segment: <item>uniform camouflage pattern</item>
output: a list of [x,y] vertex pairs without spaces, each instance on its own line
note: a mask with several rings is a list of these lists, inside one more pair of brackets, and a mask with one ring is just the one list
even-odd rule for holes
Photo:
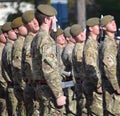
[[12,53],[12,71],[14,83],[14,89],[15,95],[18,101],[18,106],[17,104],[18,110],[18,115],[20,116],[24,116],[25,114],[24,100],[23,97],[23,90],[25,86],[25,84],[23,80],[21,68],[21,62],[22,52],[22,48],[25,37],[21,36],[18,36],[17,40],[14,42]]
[[38,108],[35,108],[38,106],[36,105],[37,101],[35,99],[35,89],[34,91],[35,87],[34,84],[32,82],[33,78],[32,71],[32,59],[30,51],[31,47],[31,43],[33,39],[34,35],[30,34],[28,34],[25,39],[24,42],[22,52],[22,73],[23,79],[26,83],[26,85],[24,89],[23,96],[24,94],[24,99],[26,110],[26,115],[28,116],[32,116],[34,114],[36,116],[34,113],[35,113]]
[[[40,115],[45,116],[49,115],[54,116],[63,116],[63,107],[58,107],[56,103],[56,98],[57,98],[64,94],[63,93],[61,85],[61,76],[59,75],[58,66],[56,55],[56,47],[55,42],[45,30],[40,29],[40,30],[33,40],[32,43],[31,51],[32,55],[33,71],[34,76],[37,83],[36,93],[39,100],[41,112],[40,111]],[[39,81],[42,81],[40,80],[46,81],[46,84],[40,84]]]
[[100,87],[101,85],[101,77],[99,67],[99,48],[98,41],[93,39],[91,36],[89,36],[86,43],[85,50],[85,61],[86,67],[85,65],[86,71],[86,78],[85,82],[86,84],[86,88],[88,88],[88,91],[92,93],[90,95],[88,92],[87,98],[88,96],[87,103],[89,103],[90,98],[89,100],[90,97],[91,99],[90,103],[91,104],[86,104],[90,107],[91,113],[95,114],[97,116],[97,115],[99,116],[103,116],[103,108],[102,101],[103,103],[102,96],[102,95],[97,93],[96,91],[97,87]]
[[77,115],[82,115],[83,111],[84,113],[86,112],[85,109],[85,101],[82,88],[82,82],[84,81],[85,77],[85,70],[84,55],[84,43],[76,43],[76,44],[73,50],[72,57],[72,61],[73,69],[74,77],[76,81],[76,85],[75,90],[77,98]]
[[65,63],[66,69],[64,70],[68,71],[72,71],[72,51],[75,44],[71,42],[69,42],[64,49],[62,54],[62,58],[64,65]]
[[[66,109],[66,113],[67,111],[68,115],[72,116],[76,115],[76,100],[74,98],[74,87],[70,88],[65,88],[64,91],[65,95],[67,98]],[[69,42],[64,49],[62,53],[62,59],[65,66],[65,71],[71,72],[72,74],[72,52],[75,45],[74,43],[70,42]]]
[[104,78],[103,83],[105,88],[106,96],[105,95],[106,101],[106,105],[107,111],[108,111],[114,115],[117,116],[119,116],[120,112],[120,107],[119,109],[118,105],[120,102],[120,96],[118,95],[116,95],[115,91],[118,87],[119,89],[119,86],[117,78],[117,51],[118,53],[117,45],[115,39],[108,36],[105,36],[105,38],[102,51],[103,54],[103,58],[104,68],[106,78]]
[[2,57],[2,69],[3,77],[7,83],[7,91],[6,89],[7,94],[6,98],[7,100],[6,99],[8,111],[8,115],[16,115],[17,100],[14,93],[13,84],[12,68],[11,54],[13,45],[13,41],[9,40],[7,40],[7,42],[3,50]]
[[6,90],[7,84],[3,77],[2,76],[2,68],[1,70],[2,60],[1,62],[2,58],[2,53],[4,46],[2,45],[0,45],[0,115],[2,116],[7,115],[6,104],[5,98],[6,100],[5,95],[6,97]]

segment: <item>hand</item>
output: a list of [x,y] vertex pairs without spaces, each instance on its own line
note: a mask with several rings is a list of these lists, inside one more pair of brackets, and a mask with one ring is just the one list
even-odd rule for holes
[[58,97],[56,101],[58,106],[62,106],[66,104],[66,97],[64,96],[60,96],[59,99]]
[[103,87],[99,87],[98,89],[97,87],[97,93],[102,94],[103,93],[102,88]]
[[119,94],[120,96],[120,88],[119,88],[116,90],[117,94]]

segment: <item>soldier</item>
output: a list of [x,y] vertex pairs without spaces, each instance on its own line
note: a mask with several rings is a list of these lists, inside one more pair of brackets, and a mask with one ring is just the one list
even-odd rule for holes
[[8,115],[10,116],[14,116],[18,115],[16,113],[17,100],[14,94],[14,92],[13,85],[14,87],[13,81],[12,68],[12,64],[11,55],[13,44],[17,37],[15,33],[12,29],[11,26],[11,22],[7,22],[1,27],[3,28],[1,28],[7,41],[2,53],[2,63],[3,77],[7,83],[6,96],[7,105]]
[[40,27],[40,29],[36,36],[34,38],[32,42],[31,49],[32,58],[32,62],[34,78],[37,84],[36,92],[38,99],[39,97],[40,109],[40,115],[43,116],[49,116],[47,115],[56,116],[63,116],[64,114],[64,106],[66,103],[66,98],[63,94],[62,88],[61,85],[61,78],[62,78],[59,73],[58,68],[57,60],[56,55],[56,48],[55,41],[51,38],[50,34],[51,30],[55,28],[56,23],[56,19],[55,15],[57,14],[56,10],[51,6],[49,5],[45,5],[39,5],[35,13],[36,19],[38,20]]
[[0,26],[0,115],[3,116],[7,116],[7,112],[6,101],[6,92],[7,84],[3,77],[2,76],[2,71],[1,67],[2,63],[2,52],[4,47],[6,43],[6,39],[1,29],[2,26]]
[[[92,116],[94,114],[96,116],[103,116],[103,107],[102,102],[103,104],[102,97],[102,87],[100,71],[99,66],[99,45],[98,41],[100,32],[99,27],[100,21],[99,21],[100,19],[96,17],[94,17],[87,20],[87,22],[88,36],[87,41],[86,43],[84,52],[85,56],[85,62],[86,66],[85,64],[86,72],[86,78],[84,82],[85,93],[87,101],[86,105],[88,109],[88,114],[89,112]],[[89,111],[90,109],[90,113]]]
[[29,10],[25,12],[24,12],[22,16],[22,19],[28,31],[28,34],[25,39],[24,42],[22,50],[22,67],[23,79],[25,80],[26,84],[25,88],[23,94],[24,92],[24,98],[26,110],[26,116],[38,115],[35,113],[37,113],[36,110],[38,111],[37,109],[39,108],[37,104],[38,104],[35,97],[35,90],[34,92],[35,84],[31,82],[33,82],[32,67],[32,60],[30,52],[31,44],[32,41],[34,37],[38,31],[39,30],[39,26],[38,22],[35,17],[34,10]]
[[[70,33],[70,27],[68,27],[64,29],[64,32],[63,32],[66,39],[68,43],[67,44],[63,50],[62,55],[62,59],[65,66],[65,71],[70,73],[70,76],[66,76],[65,80],[64,78],[64,83],[65,81],[69,81],[73,82],[72,67],[72,53],[74,46],[76,42],[75,40]],[[64,88],[64,93],[66,97],[67,95],[66,106],[66,111],[68,115],[76,115],[76,100],[74,98],[74,86],[72,85],[69,86],[71,87]]]
[[103,79],[103,84],[105,91],[105,96],[106,104],[107,114],[105,115],[114,116],[119,116],[120,114],[120,107],[118,107],[118,104],[120,104],[120,91],[119,78],[117,76],[117,53],[118,55],[117,45],[115,39],[115,34],[117,30],[116,24],[113,16],[109,15],[104,16],[101,20],[101,25],[103,29],[105,32],[105,36],[102,50],[103,62],[105,77]]
[[58,28],[56,34],[56,41],[55,39],[56,43],[56,49],[57,55],[56,53],[58,62],[59,70],[60,74],[64,76],[65,75],[61,73],[63,72],[65,67],[64,66],[63,61],[62,63],[62,59],[61,55],[62,57],[62,52],[66,44],[66,42],[65,38],[63,34],[63,30],[60,28]]
[[12,53],[12,71],[14,83],[14,89],[15,95],[18,101],[17,108],[18,108],[17,115],[20,116],[25,116],[25,108],[24,103],[23,92],[25,85],[24,81],[23,80],[21,68],[21,64],[22,50],[24,40],[26,35],[27,35],[27,31],[26,27],[25,27],[21,17],[18,17],[12,21],[11,26],[13,28],[17,35],[17,38],[15,42],[14,43]]
[[76,99],[77,105],[77,115],[81,116],[85,116],[87,113],[85,115],[85,111],[83,111],[83,108],[85,108],[84,97],[83,98],[82,84],[84,80],[85,76],[84,56],[83,53],[84,55],[84,48],[86,37],[84,30],[82,26],[78,24],[75,24],[71,26],[70,32],[72,36],[76,42],[76,43],[73,49],[72,56],[72,57],[73,73],[76,85],[75,86]]

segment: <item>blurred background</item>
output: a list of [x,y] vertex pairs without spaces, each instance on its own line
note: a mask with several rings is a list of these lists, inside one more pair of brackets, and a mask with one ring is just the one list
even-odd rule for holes
[[0,0],[0,25],[4,24],[7,21],[12,21],[15,17],[19,16],[25,11],[30,9],[34,9],[40,4],[50,4],[56,8],[58,13],[57,16],[58,21],[58,25],[60,25],[60,27],[64,29],[66,26],[71,25],[75,23],[77,23],[81,24],[84,28],[86,24],[86,19],[90,18],[91,17],[99,17],[110,14],[111,16],[112,14],[115,18],[118,28],[120,27],[120,0]]

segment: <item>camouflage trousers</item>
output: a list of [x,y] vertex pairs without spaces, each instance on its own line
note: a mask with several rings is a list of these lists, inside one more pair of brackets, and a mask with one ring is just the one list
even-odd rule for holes
[[23,92],[23,88],[18,85],[14,85],[14,92],[18,102],[17,105],[17,116],[26,116],[26,114],[24,102]]
[[76,111],[76,99],[74,99],[74,88],[64,88],[63,90],[64,92],[65,97],[66,95],[66,104],[65,108],[66,110],[66,114],[69,116],[76,116],[77,112]]
[[7,116],[8,114],[7,113],[6,100],[6,87],[4,86],[2,86],[1,82],[0,84],[0,116]]
[[103,101],[102,94],[99,94],[95,92],[93,92],[93,98],[92,103],[90,107],[91,110],[91,114],[94,116],[104,116],[103,111]]
[[36,96],[38,100],[40,108],[39,107],[40,115],[41,116],[66,116],[65,113],[65,107],[64,106],[60,107],[57,106],[56,101],[56,100],[53,95],[51,90],[50,89],[47,85],[39,85],[39,83],[36,87]]
[[77,111],[77,116],[87,116],[87,110],[85,106],[86,100],[83,92],[82,83],[77,84],[79,83],[77,83],[75,86],[76,99]]
[[17,111],[16,113],[17,109],[17,100],[14,93],[14,89],[13,86],[8,86],[6,90],[6,99],[7,107],[8,115],[11,116],[17,116]]
[[87,80],[84,81],[82,87],[83,85],[83,91],[86,98],[86,103],[85,107],[87,108],[87,113],[88,115],[97,116],[104,116],[103,111],[103,98],[102,94],[99,94],[95,92],[95,87],[93,86],[94,84]]
[[29,84],[26,83],[26,85],[24,89],[23,96],[24,94],[24,99],[26,111],[26,116],[39,116],[39,104],[35,97],[35,91],[33,85]]
[[120,95],[118,95],[114,93],[110,94],[110,93],[106,91],[105,94],[106,105],[107,115],[110,116],[120,116],[120,106],[119,108],[120,102]]

